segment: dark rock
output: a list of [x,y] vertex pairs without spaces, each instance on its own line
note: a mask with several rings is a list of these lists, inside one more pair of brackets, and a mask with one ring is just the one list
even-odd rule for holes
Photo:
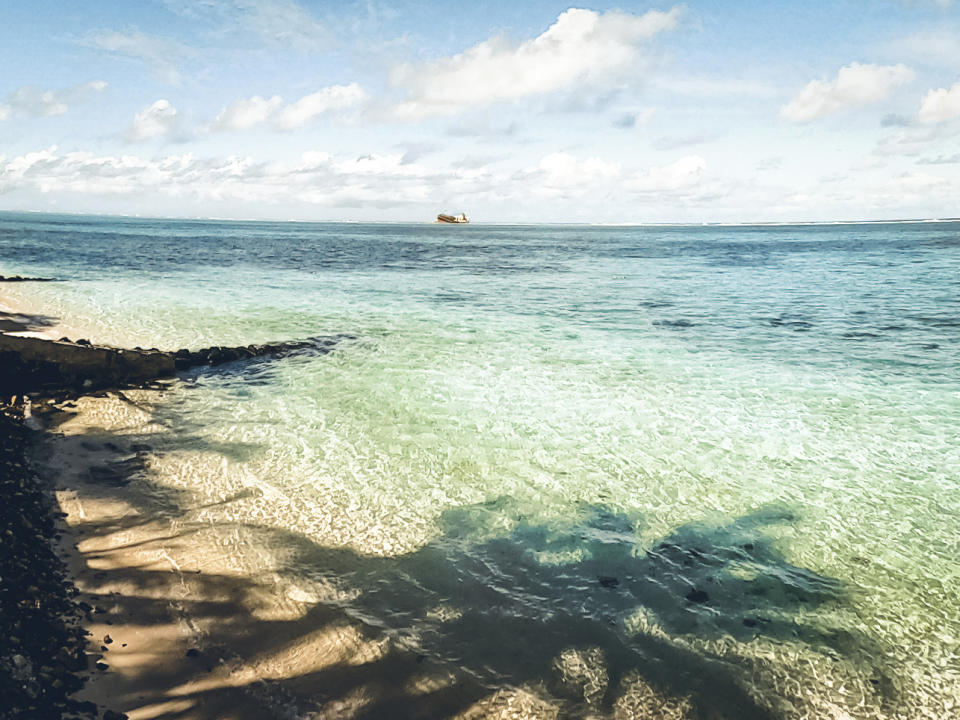
[[7,277],[0,275],[0,282],[54,282],[55,278],[31,277],[26,277],[18,275]]
[[185,652],[186,657],[194,658],[200,656],[200,651],[196,648],[190,648]]
[[619,586],[619,580],[617,577],[609,576],[598,576],[598,581],[601,586],[607,588],[613,588]]
[[[33,434],[22,425],[19,409],[2,404],[0,408],[0,571],[0,717],[12,720],[61,718],[69,701],[69,695],[82,685],[82,679],[73,674],[86,668],[86,639],[80,626],[82,611],[71,595],[71,586],[64,581],[65,568],[51,543],[57,532],[53,507],[49,497],[31,473],[25,456]],[[9,368],[4,357],[0,362],[0,376],[5,376]],[[21,397],[24,393],[19,387],[14,393]]]
[[108,664],[101,661],[99,661],[95,663],[96,670],[97,669],[101,671],[105,671],[109,668]]
[[103,715],[103,720],[128,720],[128,716],[126,714],[113,711],[114,710],[106,710]]
[[80,701],[72,700],[68,702],[67,706],[69,710],[80,713],[91,714],[95,717],[98,713],[99,710],[96,704],[90,701]]
[[708,593],[703,590],[693,589],[685,596],[688,601],[696,603],[706,603],[709,599]]

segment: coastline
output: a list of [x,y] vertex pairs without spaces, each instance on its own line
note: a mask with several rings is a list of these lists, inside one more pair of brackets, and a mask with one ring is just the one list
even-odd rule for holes
[[[243,489],[233,497],[196,500],[153,482],[158,473],[190,473],[190,463],[153,445],[159,439],[178,436],[178,429],[151,422],[151,412],[164,390],[153,388],[71,393],[19,393],[0,438],[8,442],[13,432],[22,433],[21,455],[34,474],[36,491],[51,499],[40,520],[51,528],[35,549],[49,548],[57,554],[59,594],[76,596],[49,609],[50,623],[76,628],[78,661],[71,665],[76,679],[56,685],[77,691],[63,699],[63,713],[107,720],[144,720],[173,716],[187,720],[380,716],[391,708],[419,717],[486,717],[508,707],[527,707],[535,717],[553,715],[535,693],[519,688],[491,691],[462,673],[455,673],[379,632],[285,574],[283,554],[262,552],[259,567],[237,566],[228,545],[276,547],[298,542],[303,553],[313,552],[310,541],[275,529],[238,522],[226,528],[205,517],[207,507],[257,502],[259,493]],[[0,294],[0,312],[19,319],[25,327],[11,332],[53,339],[59,336],[55,319],[37,327],[30,309]],[[56,682],[56,674],[47,673],[40,680]],[[59,717],[60,710],[48,710],[44,717]],[[37,664],[57,663],[40,655]],[[20,715],[14,717],[33,717],[31,706]]]
[[[128,234],[106,227],[104,240],[62,285],[7,285],[20,310],[63,316],[40,328],[59,346],[85,353],[103,346],[231,344],[351,329],[353,338],[328,357],[246,360],[179,371],[171,383],[86,390],[30,402],[38,466],[70,519],[71,568],[91,608],[92,660],[103,662],[84,694],[138,717],[186,716],[379,717],[396,715],[497,716],[495,701],[537,704],[525,718],[578,713],[612,718],[826,716],[841,707],[851,717],[884,718],[956,706],[941,628],[956,627],[951,513],[959,506],[949,472],[960,458],[948,443],[956,362],[950,359],[955,316],[937,300],[955,262],[942,227],[921,243],[874,229],[875,243],[834,231],[811,238],[828,252],[794,251],[794,233],[746,233],[709,247],[690,234],[675,251],[628,233],[610,233],[611,248],[559,252],[553,230],[499,243],[496,254],[437,249],[427,232],[412,235],[429,253],[398,274],[395,252],[344,260],[326,247],[339,231],[261,249],[274,228],[237,234],[224,272],[199,271],[213,247],[176,229],[148,229],[169,249],[149,271],[123,252]],[[51,232],[48,255],[15,270],[59,274],[55,250],[72,242],[75,227]],[[789,284],[800,268],[831,280],[811,309],[812,287]],[[861,304],[859,292],[892,289],[912,303]],[[370,252],[408,247],[407,235],[369,241]],[[599,305],[575,313],[565,304],[597,293]],[[746,294],[730,297],[716,273],[735,279]],[[876,267],[877,247],[888,246],[878,257],[924,259]],[[886,522],[890,507],[902,508],[905,525]],[[103,254],[116,256],[116,268],[96,265]],[[767,280],[749,285],[759,261]],[[930,541],[926,549],[909,542],[919,532]],[[703,291],[700,310],[683,302]]]

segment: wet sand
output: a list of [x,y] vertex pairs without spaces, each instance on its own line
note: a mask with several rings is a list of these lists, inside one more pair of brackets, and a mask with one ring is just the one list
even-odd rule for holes
[[[27,421],[40,434],[31,460],[54,494],[60,511],[58,549],[79,592],[77,601],[89,607],[86,682],[74,699],[126,714],[132,720],[171,718],[206,720],[271,718],[408,717],[555,717],[557,711],[532,688],[491,689],[398,645],[384,632],[350,616],[335,603],[297,585],[284,571],[282,555],[263,550],[251,566],[250,548],[287,546],[299,540],[277,530],[239,522],[227,526],[213,522],[202,512],[211,505],[259,502],[256,493],[238,493],[234,498],[189,499],[156,482],[158,473],[176,472],[177,458],[166,458],[148,442],[178,429],[151,423],[152,409],[162,390],[126,390],[45,402],[32,401]],[[0,309],[11,330],[57,338],[57,321],[5,303]],[[244,547],[244,563],[237,563],[236,547]]]
[[[275,537],[280,531],[239,523],[227,528],[204,519],[205,504],[186,507],[150,480],[164,463],[142,440],[171,429],[150,426],[150,403],[157,391],[129,391],[67,402],[44,419],[52,431],[39,450],[41,469],[54,485],[66,528],[63,543],[70,572],[84,600],[93,607],[90,648],[108,668],[94,671],[78,698],[123,711],[133,720],[170,717],[209,720],[226,718],[449,717],[555,717],[557,709],[539,698],[535,688],[489,689],[393,642],[388,635],[353,618],[333,603],[323,602],[284,574],[283,558],[266,550],[297,539]],[[233,547],[264,548],[255,567],[237,565]],[[218,501],[220,505],[256,501],[243,494]]]

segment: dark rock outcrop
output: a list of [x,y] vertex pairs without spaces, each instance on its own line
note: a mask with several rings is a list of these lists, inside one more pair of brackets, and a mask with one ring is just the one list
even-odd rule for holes
[[0,390],[3,394],[71,388],[78,390],[129,385],[135,383],[173,375],[175,369],[172,356],[168,353],[139,352],[114,348],[47,340],[40,338],[0,334],[0,365],[4,370],[0,379]]
[[73,341],[65,337],[57,341],[0,333],[0,395],[31,392],[86,391],[98,389],[129,387],[172,376],[177,372],[200,366],[214,366],[261,357],[283,357],[293,355],[322,355],[328,353],[339,341],[355,337],[345,334],[312,337],[302,340],[232,347],[214,346],[194,351],[183,349],[172,352],[141,348],[127,349],[96,345],[85,339]]
[[232,347],[214,346],[194,351],[182,349],[172,353],[176,369],[181,370],[203,365],[215,366],[236,361],[268,356],[279,357],[294,355],[321,355],[329,353],[339,341],[356,337],[348,334],[339,334],[327,336],[316,336],[302,340]]
[[0,699],[0,717],[25,719],[48,718],[55,720],[64,716],[97,718],[97,705],[72,700],[69,696],[83,685],[83,679],[76,674],[87,669],[86,638],[83,628],[84,608],[76,599],[77,590],[66,576],[66,569],[55,553],[52,542],[57,533],[51,501],[29,469],[24,452],[31,439],[12,407],[0,407],[0,530]]

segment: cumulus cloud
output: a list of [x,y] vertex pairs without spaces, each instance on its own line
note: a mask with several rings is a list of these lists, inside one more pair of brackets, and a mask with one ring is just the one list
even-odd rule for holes
[[669,164],[651,168],[636,173],[624,181],[625,187],[630,190],[645,193],[683,190],[697,185],[701,182],[707,166],[706,162],[700,155],[690,155]]
[[527,180],[533,187],[533,191],[539,195],[550,196],[575,196],[584,194],[618,177],[621,171],[621,165],[616,162],[605,161],[596,157],[581,160],[568,153],[556,152],[544,156],[536,167],[528,169],[525,174]]
[[914,72],[903,64],[888,66],[854,63],[840,69],[835,79],[830,81],[814,80],[804,87],[780,112],[781,117],[794,122],[807,122],[851,108],[879,101],[887,97],[895,88],[912,80]]
[[918,116],[919,121],[926,124],[936,124],[946,122],[960,118],[960,81],[948,89],[942,88],[929,90],[922,101]]
[[178,111],[165,99],[161,99],[136,114],[132,124],[125,134],[125,139],[129,142],[135,142],[169,134],[176,128],[179,121]]
[[71,193],[101,196],[163,196],[196,200],[201,202],[227,200],[268,205],[293,202],[312,205],[352,207],[366,205],[377,207],[427,201],[435,197],[437,187],[460,189],[467,193],[474,188],[469,172],[431,171],[417,164],[403,163],[402,154],[364,156],[357,158],[336,157],[324,152],[309,152],[293,163],[263,163],[248,157],[200,158],[187,154],[148,159],[133,155],[99,155],[82,151],[61,153],[54,147],[0,161],[0,193],[18,189],[58,194]]
[[19,115],[25,117],[38,117],[64,115],[72,105],[83,101],[91,95],[105,90],[109,86],[103,81],[92,81],[65,88],[53,90],[43,90],[30,86],[22,87],[10,93],[5,104],[0,105],[0,120],[13,115]]
[[397,67],[392,76],[393,83],[407,91],[407,99],[394,108],[397,117],[413,119],[433,115],[455,114],[467,107],[488,105],[587,84],[595,86],[620,73],[637,69],[644,43],[656,35],[676,26],[681,10],[677,7],[667,12],[650,11],[640,16],[616,11],[600,13],[589,10],[572,8],[562,13],[553,25],[536,38],[515,45],[500,37],[491,38],[459,54],[423,64],[408,64]]
[[337,85],[324,88],[282,108],[276,118],[277,125],[283,129],[290,129],[304,126],[318,117],[329,112],[343,110],[358,105],[367,99],[367,94],[356,82],[349,85]]
[[241,130],[266,122],[269,118],[273,117],[283,104],[281,96],[274,96],[268,99],[258,96],[236,101],[221,111],[216,117],[212,125],[213,130]]
[[325,114],[344,110],[358,105],[368,98],[367,93],[356,82],[349,85],[329,86],[286,105],[281,97],[277,95],[270,98],[264,98],[259,96],[238,100],[222,110],[213,121],[211,130],[236,130],[245,129],[268,122],[278,129],[289,130],[304,126]]
[[[675,163],[638,172],[627,171],[617,162],[598,157],[581,158],[565,152],[549,153],[528,169],[517,171],[508,165],[497,168],[485,167],[498,158],[433,166],[410,161],[402,151],[381,154],[345,155],[313,150],[295,160],[262,162],[248,156],[198,157],[189,153],[146,158],[133,154],[97,154],[83,151],[61,152],[55,147],[0,160],[0,191],[103,199],[114,207],[139,207],[147,197],[154,207],[164,201],[177,208],[197,207],[210,212],[219,202],[231,207],[257,207],[269,214],[271,207],[380,208],[410,206],[434,209],[437,201],[478,206],[485,201],[506,203],[515,208],[532,195],[550,199],[597,197],[618,202],[642,195],[654,203],[660,191],[681,202],[699,182],[706,163],[699,157],[682,158]],[[571,216],[580,212],[571,207]]]
[[528,186],[538,195],[550,197],[580,197],[594,192],[615,193],[622,189],[632,194],[676,193],[689,190],[700,184],[706,170],[706,161],[698,155],[686,156],[668,164],[631,172],[625,171],[620,163],[595,157],[580,159],[570,153],[556,152],[544,156],[536,167],[529,168],[517,178],[523,186]]
[[146,63],[153,71],[160,81],[173,85],[180,85],[182,80],[178,65],[184,58],[193,54],[189,48],[178,41],[173,39],[144,33],[136,29],[126,31],[104,30],[92,33],[85,38],[85,44],[118,56],[134,59]]

